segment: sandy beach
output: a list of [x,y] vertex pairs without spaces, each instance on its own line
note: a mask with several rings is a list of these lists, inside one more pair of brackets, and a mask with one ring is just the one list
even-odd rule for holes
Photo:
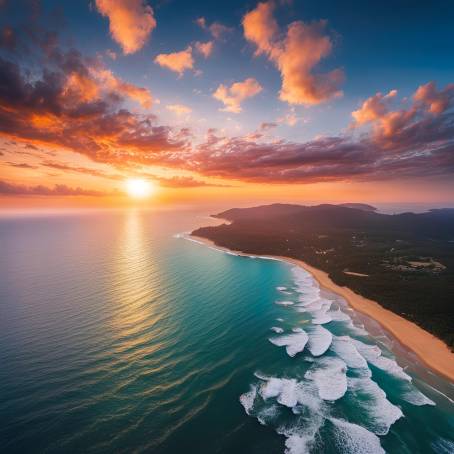
[[[424,364],[452,382],[454,382],[454,355],[445,343],[414,323],[384,308],[376,302],[361,296],[348,288],[337,285],[330,279],[327,273],[309,265],[303,261],[283,256],[258,255],[257,257],[271,258],[281,260],[303,268],[314,276],[320,286],[339,295],[345,299],[353,309],[366,315],[378,322],[381,326],[395,337],[401,344],[415,353]],[[241,251],[234,251],[217,245],[212,241],[202,237],[191,235],[196,240],[213,247],[240,255],[249,256]]]

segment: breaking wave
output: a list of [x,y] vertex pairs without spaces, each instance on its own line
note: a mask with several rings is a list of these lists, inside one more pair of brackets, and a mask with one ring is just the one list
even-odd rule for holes
[[[374,378],[374,370],[378,369],[400,384],[400,401],[416,406],[436,404],[413,385],[411,376],[386,352],[373,342],[362,324],[358,325],[333,299],[323,293],[314,278],[302,268],[293,268],[293,300],[275,302],[299,320],[285,335],[283,328],[274,326],[270,329],[281,335],[268,338],[272,344],[279,347],[285,347],[287,355],[292,358],[301,353],[301,359],[291,359],[294,363],[293,370],[286,370],[284,376],[277,374],[265,375],[256,373],[257,382],[252,384],[250,390],[240,396],[240,401],[248,415],[255,417],[261,424],[271,426],[277,433],[285,436],[285,453],[292,454],[332,451],[334,445],[337,453],[385,453],[379,438],[385,436],[396,421],[404,417],[402,408],[388,398],[386,393]],[[277,291],[288,292],[289,286],[278,286]],[[440,442],[437,447],[442,450],[446,444]],[[280,317],[276,320],[283,322],[284,318]]]

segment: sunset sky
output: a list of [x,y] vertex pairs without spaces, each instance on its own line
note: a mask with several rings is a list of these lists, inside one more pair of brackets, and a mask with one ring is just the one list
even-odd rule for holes
[[452,206],[454,201],[454,9],[453,1],[325,2],[317,0],[233,1],[213,2],[175,0],[0,1],[0,206],[8,208],[94,206],[115,206],[131,203],[126,184],[131,179],[147,180],[154,187],[146,203],[246,203],[280,201],[422,202]]

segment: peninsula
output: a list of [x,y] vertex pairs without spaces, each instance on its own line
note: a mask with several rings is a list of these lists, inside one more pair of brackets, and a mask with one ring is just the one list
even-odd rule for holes
[[289,259],[309,270],[322,285],[342,295],[353,307],[378,321],[433,369],[454,380],[454,368],[443,363],[454,363],[454,250],[454,209],[432,210],[422,214],[406,213],[394,215],[381,214],[368,205],[344,206],[330,205],[306,206],[282,204],[274,204],[258,207],[228,210],[213,216],[229,222],[213,227],[203,227],[193,231],[193,235],[210,241],[219,246],[247,254],[275,256]]

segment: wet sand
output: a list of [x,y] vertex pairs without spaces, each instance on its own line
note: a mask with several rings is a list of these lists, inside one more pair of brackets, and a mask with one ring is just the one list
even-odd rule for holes
[[[341,296],[357,311],[369,316],[376,321],[396,338],[403,345],[415,353],[424,364],[452,382],[454,382],[454,355],[445,343],[417,325],[381,306],[376,302],[361,296],[347,287],[343,287],[336,284],[330,279],[327,273],[308,264],[303,261],[283,256],[257,255],[257,257],[271,258],[287,262],[301,267],[313,275],[320,286]],[[202,237],[191,235],[196,240],[217,248],[243,256],[251,256],[241,251],[234,251],[217,245],[212,241]]]

